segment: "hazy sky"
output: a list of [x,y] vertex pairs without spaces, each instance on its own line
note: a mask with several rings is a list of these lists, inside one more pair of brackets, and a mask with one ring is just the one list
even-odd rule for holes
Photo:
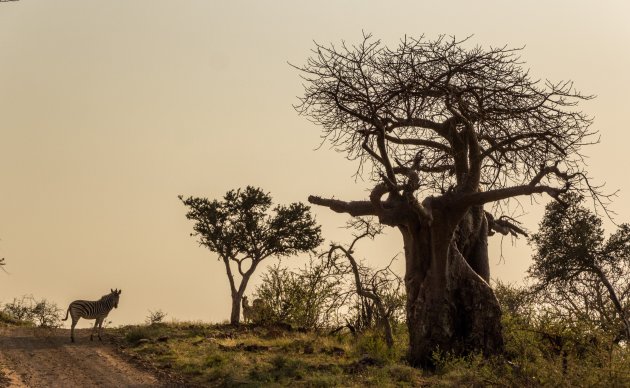
[[[0,303],[25,294],[48,298],[64,308],[74,299],[96,299],[113,288],[122,288],[120,308],[109,316],[114,324],[141,322],[150,310],[162,309],[171,319],[219,321],[229,318],[229,288],[222,264],[189,235],[193,227],[177,194],[218,198],[230,189],[253,184],[271,192],[277,204],[305,200],[310,193],[347,199],[365,199],[369,183],[352,179],[356,166],[326,147],[316,150],[321,130],[292,109],[303,89],[297,72],[286,63],[303,64],[315,42],[359,42],[364,30],[393,45],[401,36],[473,35],[473,45],[525,47],[522,56],[534,76],[554,80],[572,79],[579,90],[598,97],[581,105],[583,110],[596,118],[594,127],[600,131],[602,143],[587,150],[592,176],[620,194],[613,207],[620,221],[630,221],[628,145],[630,137],[625,118],[630,107],[630,4],[626,1],[365,1],[63,1],[24,0],[0,3],[0,257],[6,257],[8,274],[0,273]],[[491,241],[493,277],[516,283],[523,277],[532,253],[524,240],[503,242],[504,261],[500,259],[500,237]],[[403,250],[397,230],[387,229],[388,235],[357,252],[378,267]],[[314,208],[327,240],[346,241],[348,235],[341,229],[347,217]],[[523,221],[530,230],[535,230],[543,208],[526,206]],[[305,257],[285,261],[302,265]]]

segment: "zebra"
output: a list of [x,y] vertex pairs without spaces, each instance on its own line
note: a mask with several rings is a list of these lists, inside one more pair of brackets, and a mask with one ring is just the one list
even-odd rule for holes
[[71,342],[75,342],[74,335],[74,330],[77,323],[80,318],[96,320],[90,336],[90,340],[93,341],[93,337],[98,325],[98,338],[102,341],[101,335],[103,322],[111,310],[118,307],[119,297],[122,291],[110,289],[111,293],[103,296],[97,301],[76,300],[71,303],[67,309],[66,316],[62,321],[66,321],[69,314],[72,318],[71,335]]

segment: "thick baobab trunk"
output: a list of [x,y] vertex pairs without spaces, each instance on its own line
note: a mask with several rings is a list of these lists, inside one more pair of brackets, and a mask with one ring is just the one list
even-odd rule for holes
[[[434,210],[432,224],[419,222],[415,225],[400,227],[404,239],[407,270],[405,279],[407,294],[407,321],[410,338],[409,358],[413,365],[432,366],[432,356],[436,350],[463,354],[478,350],[486,355],[501,352],[503,348],[503,339],[501,331],[501,312],[498,302],[486,280],[489,275],[487,268],[487,225],[482,221],[468,226],[472,212],[460,218]],[[481,273],[476,273],[470,265],[475,265]],[[462,254],[462,249],[469,255],[468,261]]]

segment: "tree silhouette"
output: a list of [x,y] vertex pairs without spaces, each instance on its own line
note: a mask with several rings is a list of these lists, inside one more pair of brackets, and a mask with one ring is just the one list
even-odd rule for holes
[[[353,278],[352,284],[359,299],[359,305],[369,318],[367,323],[371,324],[371,320],[374,315],[378,326],[382,329],[386,344],[391,349],[394,345],[392,326],[390,321],[395,312],[396,304],[389,302],[387,291],[398,288],[392,285],[401,286],[401,279],[390,270],[391,262],[385,269],[374,270],[361,264],[355,257],[355,247],[360,240],[367,238],[372,240],[378,235],[382,233],[383,226],[372,222],[370,218],[355,218],[347,223],[347,229],[354,229],[352,242],[346,246],[331,242],[328,252],[324,252],[328,259],[329,264],[334,266],[343,273],[350,273]],[[359,311],[357,320],[361,319],[361,311]],[[346,259],[348,263],[342,264]]]
[[562,203],[554,202],[547,205],[544,217],[540,224],[539,231],[530,238],[536,250],[532,265],[529,270],[530,275],[537,280],[536,290],[547,294],[552,301],[555,307],[569,311],[570,315],[597,322],[603,328],[612,329],[615,334],[623,332],[623,338],[630,341],[630,325],[628,314],[630,310],[630,225],[623,224],[606,240],[601,219],[582,205],[583,197],[576,195],[567,195],[562,197]]
[[500,307],[488,283],[489,277],[487,238],[489,234],[524,234],[523,230],[508,217],[486,211],[483,205],[494,204],[493,211],[497,213],[510,198],[544,193],[555,197],[567,191],[590,190],[597,194],[598,188],[589,185],[583,166],[582,146],[591,142],[590,119],[574,108],[578,101],[590,98],[574,90],[571,82],[542,82],[531,79],[518,57],[519,49],[466,47],[467,42],[444,37],[433,40],[405,38],[393,49],[367,35],[359,45],[322,46],[318,43],[304,66],[296,66],[304,81],[304,93],[295,109],[322,127],[324,138],[350,159],[359,161],[357,173],[370,178],[374,185],[368,199],[349,201],[312,195],[309,202],[354,216],[377,216],[380,223],[398,228],[403,237],[406,262],[407,320],[410,336],[410,361],[414,364],[432,364],[432,355],[436,349],[458,353],[479,350],[487,354],[499,352],[503,349],[500,321]]
[[[301,203],[293,203],[287,206],[278,205],[269,213],[272,202],[271,196],[260,189],[249,186],[244,190],[232,190],[227,192],[222,201],[210,200],[206,198],[190,197],[185,200],[182,196],[178,197],[189,209],[186,218],[195,221],[193,236],[197,236],[201,245],[216,253],[224,263],[231,290],[232,306],[230,320],[232,324],[239,324],[241,301],[249,281],[261,261],[269,257],[284,257],[311,250],[317,247],[322,241],[320,228],[311,214],[309,207]],[[235,272],[242,277],[239,284],[235,278]]]

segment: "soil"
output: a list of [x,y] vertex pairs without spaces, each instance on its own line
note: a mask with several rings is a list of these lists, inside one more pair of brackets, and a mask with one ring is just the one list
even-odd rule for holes
[[0,327],[0,387],[151,387],[162,386],[154,375],[138,368],[123,358],[109,342],[109,337],[105,334],[102,342],[96,340],[92,342],[89,338],[90,329],[75,329],[75,343],[70,343],[70,333],[68,329],[52,329],[13,327]]

